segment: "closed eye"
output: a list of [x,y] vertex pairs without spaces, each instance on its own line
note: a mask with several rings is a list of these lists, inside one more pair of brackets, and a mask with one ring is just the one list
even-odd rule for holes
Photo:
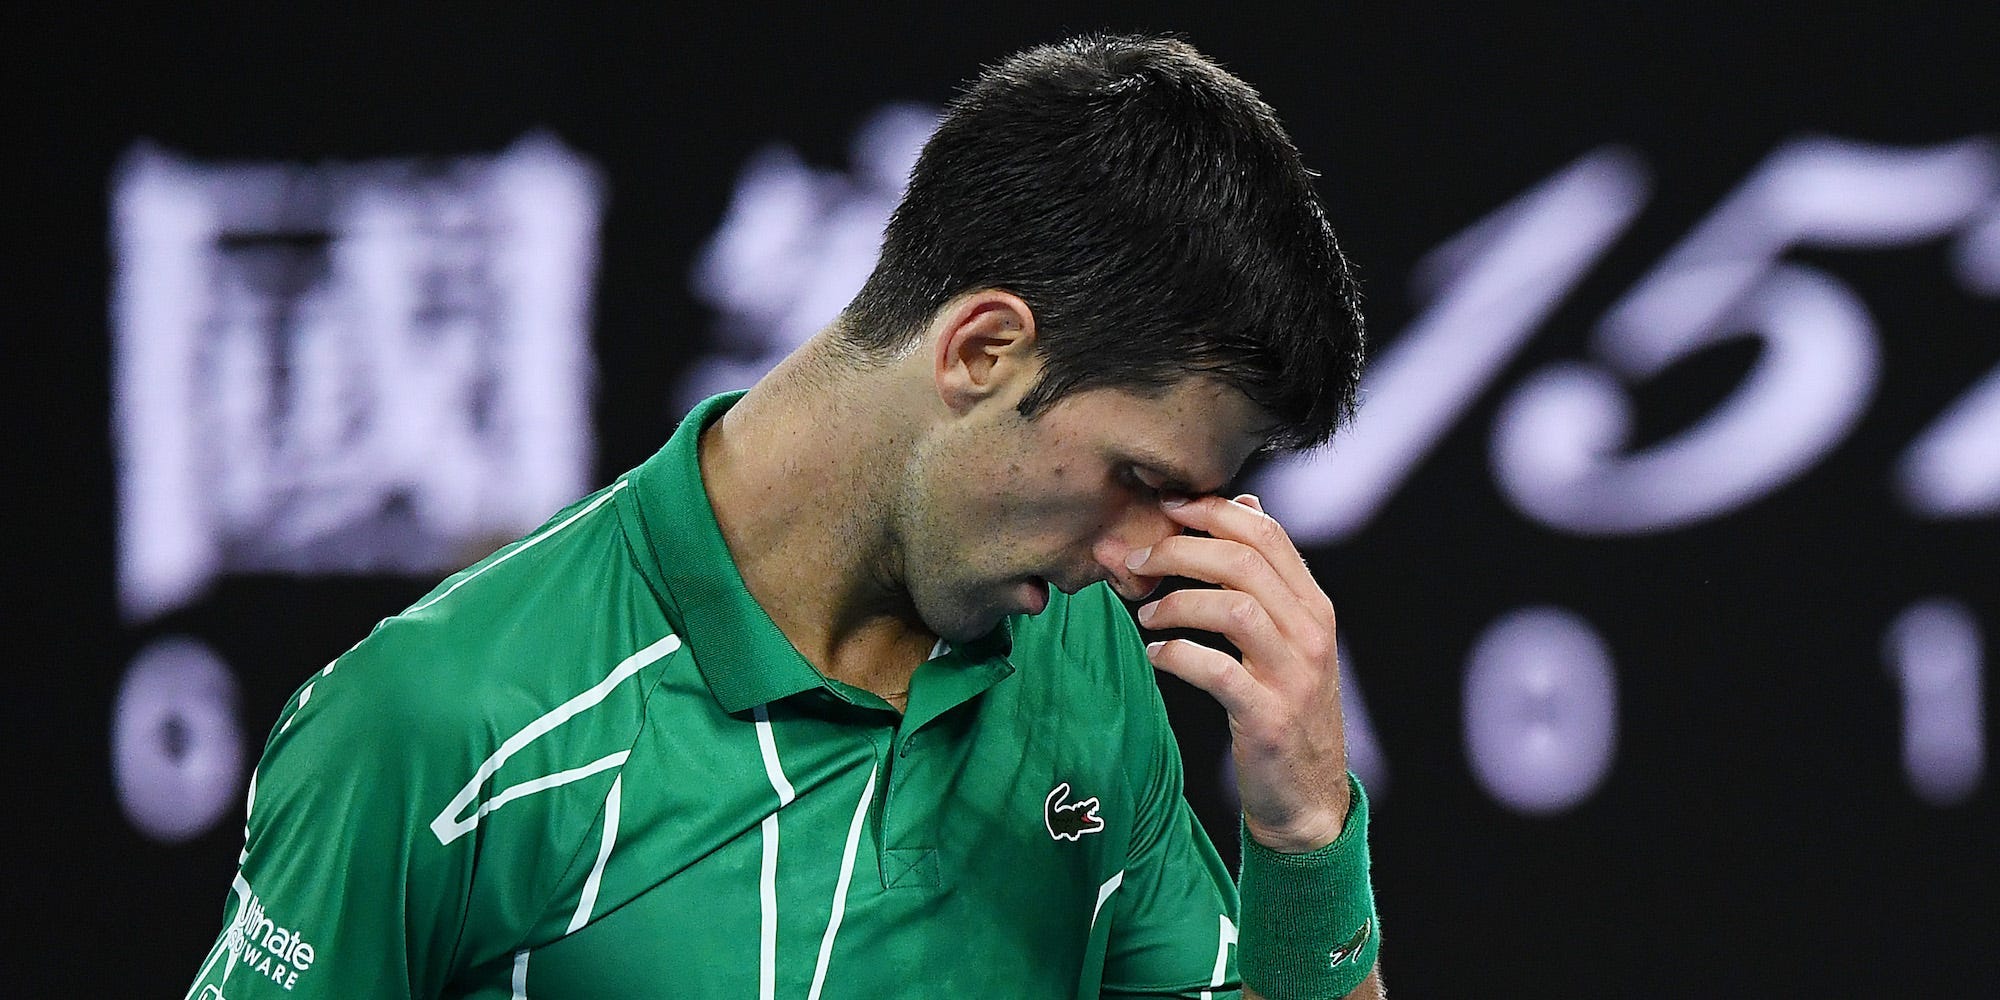
[[1193,493],[1177,482],[1170,481],[1152,470],[1139,466],[1129,466],[1127,470],[1127,479],[1130,485],[1140,492],[1153,499],[1163,499],[1172,497],[1191,498]]

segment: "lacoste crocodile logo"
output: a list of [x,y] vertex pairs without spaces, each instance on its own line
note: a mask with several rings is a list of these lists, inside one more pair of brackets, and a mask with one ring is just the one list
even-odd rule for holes
[[1343,963],[1358,956],[1368,939],[1372,926],[1372,918],[1368,918],[1352,938],[1345,944],[1335,948],[1329,952],[1329,968],[1337,967]]
[[1079,841],[1084,834],[1103,832],[1105,825],[1098,813],[1100,802],[1095,796],[1072,803],[1067,801],[1072,788],[1068,782],[1058,784],[1045,799],[1045,825],[1055,841]]

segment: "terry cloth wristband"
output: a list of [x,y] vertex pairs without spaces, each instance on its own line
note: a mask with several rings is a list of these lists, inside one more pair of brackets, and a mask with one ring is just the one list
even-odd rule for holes
[[1244,987],[1272,1000],[1336,1000],[1352,991],[1374,966],[1381,936],[1370,883],[1367,839],[1367,801],[1359,781],[1350,772],[1351,805],[1341,833],[1332,843],[1306,854],[1282,854],[1260,845],[1242,828],[1239,966]]

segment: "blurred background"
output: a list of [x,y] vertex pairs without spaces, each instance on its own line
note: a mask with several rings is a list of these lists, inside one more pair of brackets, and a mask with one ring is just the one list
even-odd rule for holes
[[[17,168],[8,229],[8,731],[30,801],[7,819],[9,884],[30,933],[9,936],[10,996],[180,996],[216,932],[242,836],[244,782],[282,702],[306,677],[444,576],[650,455],[696,398],[749,382],[838,310],[872,265],[878,231],[937,109],[976,67],[1025,45],[1092,29],[1176,31],[1260,89],[1292,131],[1363,279],[1374,353],[1361,419],[1331,450],[1254,465],[1244,480],[1293,531],[1341,613],[1351,756],[1376,798],[1373,844],[1388,980],[1398,996],[2000,995],[2000,869],[1990,707],[2000,606],[2000,12],[1991,5],[1326,4],[1250,11],[1233,4],[1012,5],[997,9],[419,4],[378,10],[17,8],[4,35]],[[1166,678],[1196,810],[1233,861],[1235,826],[1221,710]]]

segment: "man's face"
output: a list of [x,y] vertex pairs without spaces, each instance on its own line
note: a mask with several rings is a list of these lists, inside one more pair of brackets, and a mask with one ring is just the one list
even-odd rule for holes
[[991,408],[954,426],[923,448],[913,460],[897,518],[907,590],[926,624],[947,641],[962,642],[983,635],[1008,615],[1043,611],[1049,585],[1071,593],[1107,579],[1122,596],[1135,601],[1158,586],[1159,579],[1135,575],[1124,566],[1127,554],[1179,532],[1159,506],[1163,496],[1204,494],[1221,490],[1263,441],[1271,420],[1239,392],[1204,378],[1190,378],[1155,396],[1105,388],[1073,393],[1029,421],[1008,406]]

